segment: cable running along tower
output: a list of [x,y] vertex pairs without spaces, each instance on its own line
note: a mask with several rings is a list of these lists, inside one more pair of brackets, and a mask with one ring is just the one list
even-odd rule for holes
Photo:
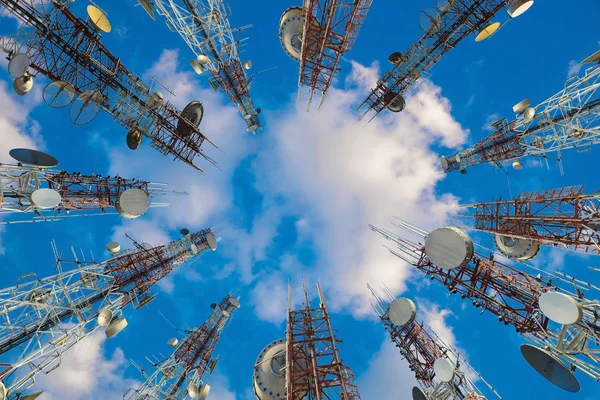
[[497,316],[498,320],[506,325],[511,325],[532,344],[521,345],[521,352],[529,364],[547,379],[564,390],[577,392],[580,386],[572,371],[580,371],[597,381],[600,377],[600,302],[586,298],[584,290],[600,290],[596,287],[566,275],[538,270],[538,275],[534,276],[494,260],[493,256],[485,257],[475,252],[473,242],[466,232],[454,227],[439,228],[430,233],[400,220],[397,226],[420,238],[425,244],[417,243],[391,232],[373,226],[369,228],[395,243],[395,249],[388,249],[391,253],[417,268],[432,280],[437,280],[447,287],[451,294],[458,294],[464,299],[470,299],[474,306]]
[[124,396],[124,400],[161,399],[180,399],[187,398],[205,400],[210,390],[210,386],[203,382],[203,375],[207,372],[211,374],[218,360],[213,357],[213,353],[223,330],[231,320],[236,309],[240,307],[239,299],[229,293],[220,303],[211,306],[214,310],[206,322],[196,329],[188,331],[181,343],[175,338],[169,339],[169,345],[176,348],[171,356],[154,365],[154,370],[147,378],[139,389],[129,389]]
[[55,108],[70,106],[69,115],[74,124],[83,125],[92,121],[101,109],[113,117],[117,123],[128,130],[127,143],[131,149],[137,149],[141,144],[143,135],[149,139],[153,148],[202,171],[194,162],[195,157],[200,156],[216,166],[216,161],[205,154],[201,148],[205,141],[216,147],[198,128],[202,115],[200,102],[191,102],[182,113],[169,102],[164,102],[162,92],[155,91],[138,76],[126,69],[119,58],[110,53],[100,41],[100,32],[110,32],[110,24],[104,13],[94,6],[87,6],[90,23],[78,18],[69,10],[69,0],[0,0],[0,5],[24,24],[18,33],[0,38],[0,49],[8,54],[10,75],[15,78],[14,87],[18,94],[26,94],[31,88],[35,77],[40,74],[51,80],[44,90],[43,96],[46,103]]
[[360,117],[359,121],[372,111],[375,113],[371,120],[386,108],[393,112],[401,112],[405,107],[404,93],[412,86],[419,81],[423,75],[439,61],[444,54],[452,49],[473,32],[477,32],[475,40],[479,42],[490,37],[501,27],[500,23],[491,21],[495,14],[506,7],[510,18],[514,18],[525,12],[533,4],[533,0],[437,0],[436,7],[429,7],[423,10],[419,17],[419,24],[424,33],[418,40],[409,46],[405,53],[395,52],[389,56],[389,62],[394,65],[393,69],[382,76],[368,96],[358,108],[367,107]]
[[[217,242],[210,228],[192,234],[187,233],[183,238],[165,245],[152,247],[134,242],[136,248],[119,252],[120,247],[114,241],[107,246],[108,250],[116,253],[112,258],[100,263],[79,260],[73,250],[74,260],[64,260],[53,245],[59,274],[45,278],[33,278],[35,274],[27,274],[19,278],[17,285],[0,291],[0,355],[12,351],[6,355],[17,360],[8,364],[1,364],[4,368],[0,369],[0,394],[8,395],[8,399],[17,399],[25,395],[25,391],[35,384],[37,375],[41,373],[47,374],[59,367],[63,356],[79,342],[102,327],[106,327],[105,333],[108,338],[113,337],[127,326],[127,320],[122,316],[124,308],[130,304],[139,308],[149,303],[157,294],[150,294],[154,285],[184,263],[195,260],[209,250],[216,250]],[[76,264],[76,269],[63,270],[64,263]]]
[[305,0],[302,7],[291,7],[284,12],[280,20],[279,31],[279,36],[281,44],[288,56],[299,63],[298,98],[299,100],[302,87],[307,85],[309,92],[309,99],[306,110],[309,111],[315,93],[320,93],[321,97],[318,108],[320,109],[339,69],[339,61],[344,54],[352,49],[373,0]]
[[[469,368],[469,372],[479,375],[454,348],[445,344],[425,322],[418,316],[416,306],[412,300],[405,298],[396,299],[386,287],[382,288],[383,294],[367,284],[375,300],[373,307],[391,337],[392,341],[409,364],[410,369],[414,372],[419,385],[412,390],[413,400],[435,399],[442,400],[483,400],[487,399],[468,377],[461,367],[465,365]],[[502,399],[493,388],[489,387],[500,400]]]
[[[495,131],[469,148],[451,156],[441,158],[441,165],[445,172],[460,170],[463,174],[473,165],[489,163],[500,166],[503,161],[512,161],[515,169],[520,170],[523,166],[519,159],[526,156],[539,157],[546,160],[551,159],[557,160],[562,174],[561,151],[574,148],[581,153],[589,151],[592,146],[600,142],[600,64],[600,51],[581,62],[597,64],[587,68],[583,77],[574,76],[567,80],[563,89],[535,107],[530,107],[530,100],[526,99],[515,105],[512,110],[517,114],[516,119],[508,122],[503,118],[492,125]],[[549,156],[556,152],[556,157]]]
[[252,67],[252,62],[249,60],[242,64],[240,60],[240,45],[248,38],[240,38],[240,33],[252,25],[232,30],[228,19],[232,9],[222,0],[138,0],[152,19],[155,19],[154,8],[167,19],[167,24],[170,29],[178,33],[197,57],[189,62],[197,75],[207,71],[212,75],[209,81],[215,92],[219,86],[237,107],[239,112],[245,120],[248,132],[254,132],[261,129],[261,124],[259,118],[260,108],[254,108],[250,94],[250,87],[252,78],[248,78],[246,71]]

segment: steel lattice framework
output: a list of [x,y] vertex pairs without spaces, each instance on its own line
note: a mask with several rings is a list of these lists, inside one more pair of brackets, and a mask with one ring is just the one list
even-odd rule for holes
[[171,155],[176,159],[202,171],[193,161],[197,155],[216,165],[216,161],[207,156],[201,148],[204,142],[213,143],[193,125],[170,103],[158,102],[150,86],[139,77],[126,69],[119,58],[110,53],[101,42],[99,33],[83,20],[76,17],[68,8],[69,0],[0,0],[0,4],[25,25],[19,33],[0,38],[0,48],[9,54],[9,58],[19,53],[26,53],[31,60],[30,69],[55,81],[68,82],[79,96],[79,101],[90,107],[99,107],[112,116],[116,122],[130,131],[138,132],[152,140],[150,145],[164,155]]
[[511,0],[456,0],[452,1],[439,1],[438,4],[445,4],[435,15],[424,14],[429,21],[424,34],[419,40],[410,45],[403,56],[391,71],[385,73],[379,80],[368,96],[358,108],[368,105],[366,110],[358,120],[362,120],[370,111],[375,111],[373,119],[391,103],[397,96],[401,96],[425,73],[437,63],[445,53],[457,46],[459,42],[474,32],[479,32],[492,18],[496,13],[510,4]]
[[[391,340],[399,350],[401,354],[407,361],[421,388],[431,398],[441,400],[485,400],[486,398],[460,368],[462,364],[469,366],[456,350],[445,344],[425,322],[417,315],[413,321],[403,326],[398,326],[391,321],[389,312],[391,303],[396,299],[385,287],[383,295],[371,286],[367,285],[375,299],[373,306],[384,326],[391,336]],[[441,381],[435,376],[434,363],[438,358],[445,358],[451,361],[455,369],[455,376],[451,382],[446,383]],[[472,372],[478,373],[471,368]]]
[[[516,331],[532,342],[551,352],[574,370],[579,370],[596,380],[600,380],[600,305],[598,301],[586,299],[580,287],[598,289],[589,284],[571,278],[566,280],[550,272],[534,276],[501,263],[490,257],[485,257],[476,253],[465,266],[452,269],[444,269],[432,263],[429,259],[422,244],[414,242],[396,234],[370,225],[371,230],[380,234],[385,238],[395,243],[396,249],[388,249],[391,253],[414,266],[433,280],[437,280],[447,287],[451,294],[460,294],[462,298],[472,300],[474,306],[498,316],[498,320],[507,325],[512,325]],[[561,292],[571,295],[582,306],[583,318],[579,323],[568,325],[561,325],[551,321],[540,311],[538,300],[543,293],[551,291]],[[424,239],[429,233],[405,222],[401,222],[398,226]],[[568,290],[574,287],[577,292],[573,294]],[[552,282],[565,284],[561,288]]]
[[338,64],[343,54],[351,50],[358,36],[361,27],[372,4],[372,0],[304,0],[305,22],[303,32],[303,38],[299,71],[298,98],[303,85],[308,86],[310,95],[307,107],[308,112],[315,92],[321,92],[321,97],[318,108],[321,107],[336,74],[339,70]]
[[[155,298],[150,292],[154,285],[183,263],[194,260],[211,248],[209,244],[214,238],[210,228],[186,236],[169,244],[148,248],[135,242],[135,249],[124,251],[101,263],[80,261],[73,251],[74,260],[64,260],[54,246],[58,275],[30,280],[34,274],[28,274],[21,277],[17,285],[0,291],[0,355],[15,350],[7,355],[20,353],[17,360],[9,364],[2,364],[7,368],[0,372],[0,381],[9,389],[9,399],[20,398],[24,391],[35,384],[37,374],[50,372],[59,367],[62,356],[83,339],[100,328],[96,320],[102,312],[108,312],[112,319],[108,329],[116,322],[123,323],[123,318],[117,318],[128,304],[133,304],[137,309]],[[75,269],[63,271],[63,263],[71,263],[77,265]]]
[[302,309],[292,310],[291,301],[291,289],[288,285],[288,315],[286,337],[286,372],[287,400],[312,400],[333,399],[356,400],[360,399],[357,386],[354,382],[354,375],[351,369],[343,365],[336,344],[342,341],[335,336],[321,287],[317,284],[320,303],[318,307],[312,307],[309,300],[306,285],[303,280],[305,299]]
[[187,332],[186,336],[174,351],[172,355],[156,365],[153,372],[138,389],[130,389],[124,394],[124,399],[131,400],[154,399],[180,399],[187,398],[187,392],[190,385],[200,388],[203,383],[203,375],[207,372],[211,373],[217,361],[213,357],[213,353],[223,330],[230,321],[234,312],[239,306],[238,300],[230,293],[216,306],[208,319],[199,328]]
[[240,113],[245,119],[249,131],[254,131],[260,129],[261,125],[258,115],[260,111],[254,107],[249,90],[251,82],[240,59],[238,44],[246,39],[239,40],[234,33],[251,26],[232,30],[228,18],[231,11],[223,0],[154,0],[153,4],[157,8],[159,13],[167,18],[167,26],[178,33],[198,58],[204,60],[201,68],[210,71],[212,84],[221,87],[232,102],[237,106]]
[[586,69],[584,77],[575,76],[567,80],[563,89],[531,110],[536,112],[534,116],[526,112],[518,115],[515,120],[503,123],[490,135],[484,138],[471,147],[454,155],[442,158],[442,166],[445,172],[459,170],[463,171],[474,165],[488,163],[499,165],[501,161],[515,160],[525,156],[548,158],[549,153],[556,152],[560,162],[562,150],[574,148],[581,152],[585,152],[592,146],[600,142],[600,80],[600,64]]
[[[54,221],[66,217],[92,215],[104,215],[113,214],[109,211],[114,208],[120,194],[129,189],[134,188],[140,189],[150,197],[166,193],[165,184],[115,177],[96,175],[84,175],[78,172],[72,173],[29,166],[0,164],[0,214],[16,214],[33,213],[32,218],[16,220],[1,220],[0,224],[11,224],[25,222],[37,222]],[[57,207],[47,210],[40,209],[33,204],[30,198],[32,193],[39,188],[48,188],[57,191],[61,197],[61,202]],[[169,205],[165,203],[152,203],[152,206]]]
[[583,194],[584,186],[571,186],[562,188],[523,193],[513,200],[503,200],[467,205],[463,206],[475,209],[467,215],[473,220],[471,227],[477,230],[508,236],[535,240],[546,244],[562,246],[569,249],[587,252],[600,253],[600,196],[597,192],[592,194]]

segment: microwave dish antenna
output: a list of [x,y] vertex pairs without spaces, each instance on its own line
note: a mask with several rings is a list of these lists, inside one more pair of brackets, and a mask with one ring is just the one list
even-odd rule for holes
[[68,82],[58,80],[60,81],[54,81],[48,84],[45,88],[43,92],[43,98],[45,103],[49,106],[53,108],[62,108],[67,106],[71,104],[74,100],[76,96],[76,91],[74,87]]

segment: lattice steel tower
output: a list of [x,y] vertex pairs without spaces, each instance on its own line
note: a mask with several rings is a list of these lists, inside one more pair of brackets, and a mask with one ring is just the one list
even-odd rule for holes
[[[137,309],[149,303],[157,295],[150,292],[154,285],[185,262],[196,259],[208,250],[216,250],[217,242],[210,228],[195,233],[186,235],[180,240],[156,247],[147,247],[134,242],[135,249],[118,252],[119,248],[112,243],[106,248],[117,253],[111,258],[101,263],[80,261],[74,253],[74,260],[64,260],[54,246],[59,274],[45,278],[29,280],[35,274],[27,274],[21,277],[17,285],[0,291],[0,355],[14,349],[8,356],[19,354],[16,361],[2,365],[7,367],[0,373],[0,393],[11,399],[21,398],[26,390],[35,384],[37,374],[48,373],[60,366],[62,356],[83,339],[102,327],[106,327],[105,333],[109,339],[127,326],[127,320],[122,316],[124,308],[131,303]],[[76,265],[75,269],[63,270],[63,263],[72,263]]]
[[[586,152],[594,145],[600,142],[600,76],[600,51],[584,60],[583,64],[592,62],[598,64],[586,69],[583,77],[574,76],[567,80],[563,89],[535,107],[530,107],[529,98],[512,107],[517,114],[517,118],[509,122],[503,119],[493,124],[495,131],[469,148],[451,156],[441,158],[441,165],[445,172],[459,170],[466,174],[466,169],[474,165],[488,163],[498,165],[502,162],[514,160],[513,167],[519,171],[523,166],[519,159],[526,156],[532,156],[544,159],[556,159],[562,172],[561,154],[563,150],[575,148],[579,152]],[[556,152],[555,158],[549,155]]]
[[[516,331],[538,347],[528,344],[521,345],[521,352],[529,364],[547,379],[564,390],[575,392],[579,390],[579,383],[571,371],[580,371],[596,380],[600,380],[600,302],[589,299],[597,296],[593,294],[586,298],[584,290],[600,290],[590,284],[562,274],[538,270],[538,275],[534,276],[494,260],[493,256],[485,257],[475,252],[473,242],[466,232],[454,227],[439,228],[430,233],[400,220],[398,226],[419,237],[425,244],[417,243],[391,232],[373,226],[369,228],[396,244],[395,249],[388,249],[391,253],[417,268],[432,280],[437,280],[447,287],[451,294],[460,294],[462,298],[472,300],[474,306],[497,316],[499,321],[514,327]],[[574,287],[575,293],[570,292]]]
[[146,379],[139,389],[130,389],[124,394],[124,399],[131,400],[154,399],[183,399],[188,397],[194,399],[205,400],[211,387],[203,381],[203,375],[207,372],[212,373],[218,359],[213,358],[213,353],[225,326],[230,322],[235,310],[240,307],[239,299],[230,293],[218,304],[211,305],[214,310],[208,320],[196,329],[189,331],[181,343],[175,338],[169,340],[169,345],[175,347],[173,354],[164,360],[153,366],[154,370]]
[[[450,400],[486,400],[485,396],[468,377],[461,367],[465,364],[469,372],[479,375],[454,348],[445,344],[441,338],[418,316],[416,306],[412,300],[405,298],[395,298],[387,288],[383,288],[383,294],[367,284],[375,300],[373,307],[380,318],[385,328],[390,334],[392,341],[406,360],[414,373],[420,387],[413,387],[413,399],[418,400],[427,399]],[[489,389],[500,399],[502,398],[488,385]]]
[[412,86],[450,50],[473,32],[477,32],[476,41],[487,39],[501,27],[500,23],[491,21],[495,14],[506,7],[510,17],[514,18],[522,14],[533,4],[533,0],[437,0],[436,8],[430,7],[423,10],[419,17],[419,24],[424,33],[419,40],[410,45],[405,53],[394,52],[389,57],[389,62],[394,65],[393,69],[382,76],[368,96],[359,107],[359,109],[366,105],[366,109],[358,120],[362,120],[370,111],[376,112],[371,120],[386,108],[393,112],[401,112],[405,107],[405,102],[403,94]]
[[31,89],[34,77],[40,74],[52,80],[44,90],[43,96],[46,104],[57,108],[70,106],[70,117],[73,123],[80,125],[88,124],[102,109],[114,118],[117,123],[128,129],[127,144],[132,149],[139,148],[143,135],[149,139],[152,147],[165,155],[169,155],[201,171],[194,161],[195,156],[201,156],[213,164],[217,163],[205,154],[201,148],[205,141],[214,145],[198,128],[202,115],[202,105],[198,102],[191,102],[182,113],[169,102],[164,102],[163,94],[154,90],[138,76],[126,69],[119,58],[110,53],[100,41],[100,32],[109,32],[111,28],[108,20],[102,11],[91,5],[87,7],[90,23],[78,18],[69,10],[70,0],[0,0],[0,5],[25,25],[17,34],[0,38],[0,49],[8,54],[10,75],[15,78],[14,87],[18,94],[25,94]]

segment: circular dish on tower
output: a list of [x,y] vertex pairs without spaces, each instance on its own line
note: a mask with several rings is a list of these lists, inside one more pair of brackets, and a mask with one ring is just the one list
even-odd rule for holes
[[210,391],[210,386],[207,384],[203,384],[200,389],[200,391],[198,395],[198,400],[206,400]]
[[525,12],[533,5],[534,1],[532,0],[513,0],[513,2],[511,3],[507,12],[511,18],[515,18],[521,15]]
[[62,199],[60,193],[52,189],[46,188],[41,188],[32,192],[30,196],[30,200],[32,204],[36,207],[40,209],[51,209],[57,207],[61,203]]
[[8,71],[10,76],[15,79],[19,78],[25,75],[29,66],[31,63],[31,59],[27,54],[21,53],[16,53],[10,60],[8,66]]
[[394,92],[388,92],[384,97],[384,101],[386,102],[388,110],[389,110],[395,113],[402,112],[405,108],[406,104],[404,99],[401,95]]
[[26,94],[32,89],[33,85],[33,77],[27,74],[19,78],[16,78],[13,83],[13,88],[14,90],[17,94],[22,96]]
[[109,309],[104,309],[99,312],[97,319],[97,322],[99,326],[104,326],[108,325],[111,321],[113,317],[113,312]]
[[518,160],[517,160],[512,163],[513,170],[514,169],[518,171],[519,171],[523,169],[523,167],[522,163]]
[[449,164],[447,158],[444,156],[443,155],[440,159],[440,163],[443,169],[446,170],[448,169]]
[[[280,19],[279,28],[279,38],[282,47],[289,57],[296,61],[300,61],[303,41],[303,33],[305,22],[305,15],[302,7],[291,7],[284,11]],[[308,43],[309,54],[317,52],[319,47],[317,42],[312,43]],[[313,20],[315,25],[318,26],[318,22],[314,19]]]
[[144,214],[149,209],[149,199],[147,194],[139,188],[130,188],[119,194],[115,203],[115,207],[120,215],[125,218],[132,219],[137,218]]
[[126,142],[129,149],[133,150],[137,150],[141,145],[143,136],[140,130],[136,127],[132,127],[127,134],[126,138]]
[[195,255],[198,253],[198,246],[197,248],[196,244],[192,243],[190,246],[190,250],[194,256]]
[[236,308],[240,308],[240,303],[236,298],[230,297],[229,300],[230,304],[234,307]]
[[97,30],[107,33],[111,32],[111,25],[106,15],[103,11],[96,7],[91,5],[87,5],[87,11],[88,15],[92,24]]
[[252,124],[248,126],[247,129],[248,132],[253,132],[258,129],[259,126],[256,124]]
[[388,58],[388,61],[392,64],[396,65],[401,63],[402,62],[404,58],[402,53],[398,52],[392,52]]
[[443,13],[444,12],[448,11],[451,7],[454,4],[455,0],[437,0],[436,5],[438,10]]
[[193,383],[190,383],[187,388],[187,392],[190,397],[190,398],[195,399],[198,395],[198,393],[199,389],[197,385]]
[[113,242],[109,242],[106,247],[108,251],[112,253],[116,253],[120,251],[120,245],[118,242],[112,241]]
[[568,325],[580,322],[583,316],[583,311],[581,305],[572,296],[558,292],[546,292],[541,295],[538,301],[542,313],[551,320],[562,325]]
[[500,28],[500,24],[499,22],[495,22],[487,25],[478,33],[475,39],[476,42],[479,42],[489,38],[490,37]]
[[[203,118],[203,105],[198,101],[192,101],[185,107],[181,113],[181,117],[185,119],[191,123],[194,127],[198,127]],[[177,134],[183,137],[189,136],[194,130],[181,120],[179,120],[177,124]]]
[[100,110],[102,102],[102,95],[97,89],[90,89],[80,94],[71,104],[69,114],[71,121],[76,125],[84,125],[92,121],[96,117]]
[[114,318],[110,323],[106,329],[105,334],[107,338],[110,338],[114,336],[127,327],[128,323],[126,319],[124,318]]
[[138,1],[143,8],[151,18],[153,20],[155,20],[155,15],[152,6],[148,0],[138,0]]
[[452,269],[462,267],[468,263],[472,258],[474,254],[474,246],[472,241],[468,234],[460,228],[452,227],[443,227],[435,230],[428,235],[425,244],[425,252],[432,263],[443,269]]
[[430,34],[436,32],[440,29],[442,21],[438,10],[432,7],[428,7],[421,11],[419,18],[419,25],[424,32]]
[[207,244],[212,251],[215,251],[217,248],[217,242],[215,237],[212,233],[208,233],[206,236],[206,240]]
[[50,83],[46,86],[43,92],[43,98],[46,104],[51,107],[56,108],[62,108],[67,106],[72,103],[75,98],[76,94],[76,89],[68,82],[59,80]]
[[59,163],[57,159],[50,155],[46,153],[39,151],[30,149],[20,148],[16,148],[9,151],[9,155],[14,159],[20,163],[41,168],[49,168],[56,167]]
[[168,345],[171,347],[176,347],[178,345],[179,341],[177,338],[170,338],[168,341]]
[[422,390],[421,388],[415,386],[412,390],[412,394],[413,400],[428,400],[427,396],[425,394]]
[[531,104],[529,99],[525,99],[518,103],[513,106],[513,112],[517,113],[519,114],[524,112],[530,105]]
[[444,358],[438,358],[434,363],[434,371],[437,378],[441,381],[447,383],[451,382],[455,374],[455,370],[453,365],[448,359]]
[[[515,237],[507,235],[494,234],[493,239],[496,247],[499,252],[508,258],[518,260],[529,260],[536,256],[540,249],[540,242],[532,239]],[[515,224],[506,226],[508,231],[512,231]],[[531,234],[535,234],[535,228],[529,226]]]
[[532,345],[527,344],[523,344],[520,348],[522,355],[530,365],[541,375],[550,382],[564,390],[571,392],[578,392],[580,389],[580,385],[577,379],[567,366],[566,366],[555,356],[547,351]]
[[[262,350],[257,359],[254,367],[253,382],[254,390],[259,400],[273,400],[286,398],[286,381],[285,377],[286,355],[286,339],[280,339],[270,343]],[[303,396],[298,397],[303,399]]]
[[531,107],[528,107],[523,113],[523,117],[525,121],[530,121],[535,117],[536,113],[536,112],[535,108]]
[[394,323],[396,326],[403,327],[413,322],[416,316],[416,312],[417,312],[415,303],[411,300],[406,298],[400,298],[393,301],[389,308],[389,317],[392,323]]

